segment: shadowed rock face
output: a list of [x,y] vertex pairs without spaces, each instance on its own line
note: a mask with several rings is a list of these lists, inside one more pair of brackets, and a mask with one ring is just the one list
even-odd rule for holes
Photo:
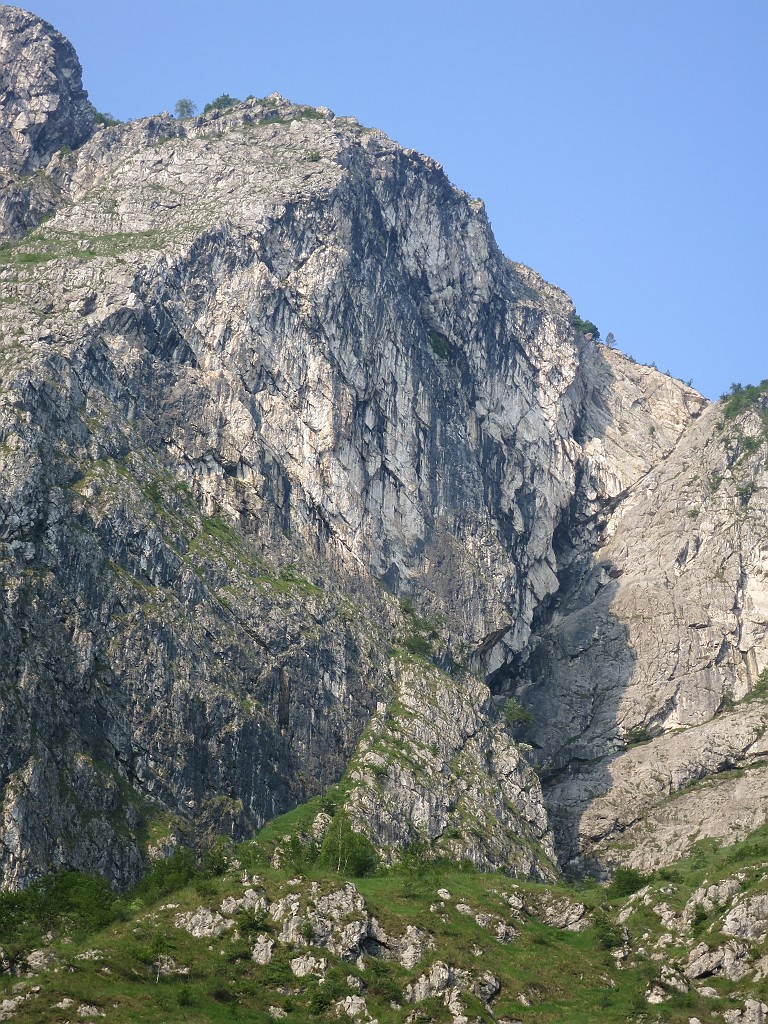
[[[100,871],[119,885],[135,879],[150,852],[221,831],[237,838],[331,784],[351,765],[349,815],[383,847],[427,839],[445,853],[513,872],[549,876],[553,849],[539,782],[504,719],[504,696],[516,690],[538,715],[534,735],[551,778],[598,760],[601,768],[575,800],[550,796],[562,852],[579,857],[579,818],[611,785],[609,765],[634,725],[688,728],[717,714],[717,698],[691,700],[688,718],[669,715],[668,660],[637,670],[660,641],[654,614],[624,615],[626,556],[617,539],[652,480],[673,495],[681,444],[702,444],[696,423],[707,403],[693,389],[579,336],[568,297],[498,251],[481,203],[454,189],[436,163],[347,118],[292,104],[277,95],[183,123],[164,115],[98,131],[71,154],[56,152],[50,132],[22,133],[5,158],[4,225],[11,238],[49,212],[55,216],[0,251],[0,780],[0,874],[13,887],[59,865]],[[77,106],[78,66],[48,56],[72,52],[60,36],[24,12],[2,7],[0,20],[21,64],[52,70],[56,94]],[[742,694],[766,653],[754,643],[754,656],[732,666]],[[670,539],[638,531],[627,535],[635,552]],[[44,169],[22,188],[13,176],[26,164]],[[750,600],[761,609],[762,582],[755,575]],[[716,618],[726,590],[705,611]]]
[[72,45],[49,24],[32,14],[17,7],[0,6],[0,166],[15,174],[27,174],[42,166],[62,147],[77,148],[94,133],[94,111],[83,88],[81,67]]
[[592,557],[573,566],[525,654],[520,694],[538,720],[529,737],[541,750],[549,806],[564,862],[629,863],[647,871],[688,853],[695,839],[711,837],[731,843],[764,821],[768,720],[760,675],[768,662],[768,439],[759,410],[747,411],[734,422],[724,421],[720,408],[712,407],[687,429],[674,451],[628,490],[605,524],[602,541]]

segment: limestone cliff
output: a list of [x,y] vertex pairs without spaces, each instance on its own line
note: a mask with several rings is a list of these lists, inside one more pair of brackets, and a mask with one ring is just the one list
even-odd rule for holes
[[[718,727],[724,693],[738,701],[766,663],[764,579],[747,557],[756,536],[739,528],[725,538],[703,481],[695,525],[681,496],[685,469],[718,452],[710,430],[718,414],[693,389],[591,342],[576,330],[568,297],[498,251],[481,203],[453,188],[438,164],[347,118],[271,96],[180,123],[166,114],[94,131],[71,47],[46,24],[14,8],[0,7],[0,43],[13,59],[0,117],[10,142],[1,151],[0,205],[7,242],[0,249],[0,572],[4,584],[0,625],[0,868],[3,884],[15,887],[59,864],[98,870],[120,885],[136,877],[150,852],[221,831],[240,836],[349,773],[349,813],[384,849],[421,839],[480,865],[542,876],[552,873],[552,840],[538,778],[503,714],[510,692],[531,705],[559,841],[566,860],[580,856],[573,806],[598,815],[613,792],[606,766],[635,728]],[[694,617],[659,602],[646,573],[642,627],[627,629],[616,582],[632,558],[650,556],[695,598],[694,526],[736,552]],[[676,623],[697,629],[696,668],[673,652]],[[739,563],[738,594],[750,594],[751,624],[730,612]],[[20,105],[35,112],[35,131],[18,129]],[[574,805],[560,773],[583,779]],[[697,779],[717,769],[702,752]],[[717,655],[724,628],[732,654]],[[33,187],[18,175],[36,167]]]
[[724,419],[722,408],[712,407],[686,431],[672,454],[625,492],[605,526],[603,541],[593,557],[572,569],[545,622],[526,652],[520,691],[538,719],[529,736],[539,745],[562,852],[568,857],[588,857],[652,868],[686,854],[697,839],[711,837],[730,843],[763,822],[768,780],[766,773],[768,709],[765,698],[768,657],[768,506],[768,433],[764,408],[759,403],[732,419]]
[[4,232],[16,237],[51,210],[56,200],[56,184],[33,174],[47,164],[56,151],[78,147],[92,135],[95,127],[95,113],[82,86],[81,67],[72,45],[50,25],[29,12],[16,7],[3,7],[0,19],[0,238]]

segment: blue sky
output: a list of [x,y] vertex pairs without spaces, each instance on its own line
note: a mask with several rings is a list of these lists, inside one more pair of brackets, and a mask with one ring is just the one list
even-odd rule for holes
[[83,65],[85,84],[96,107],[124,120],[172,108],[179,97],[190,97],[200,106],[223,92],[241,97],[278,91],[296,101],[329,106],[440,160],[453,183],[484,200],[500,246],[510,258],[528,264],[571,295],[581,316],[614,333],[621,349],[693,383],[708,397],[716,397],[734,381],[754,382],[768,376],[768,351],[763,310],[768,296],[768,9],[766,0],[452,0],[338,0],[289,2],[169,0],[31,0],[20,4],[50,21],[74,43]]

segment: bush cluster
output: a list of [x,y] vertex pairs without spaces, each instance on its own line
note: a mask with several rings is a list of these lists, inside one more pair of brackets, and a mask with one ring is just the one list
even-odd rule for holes
[[533,714],[526,708],[521,705],[514,697],[509,697],[504,704],[504,717],[506,725],[510,727],[514,727],[520,725],[529,725],[533,724],[535,720]]
[[203,109],[203,113],[206,114],[216,110],[222,110],[233,106],[239,103],[240,100],[225,93],[205,105]]
[[113,892],[103,878],[74,871],[59,871],[32,883],[28,888],[15,892],[0,892],[0,943],[13,960],[39,943],[41,935],[51,931],[78,937],[91,933],[119,920],[126,920],[135,907],[155,902],[162,897],[183,887],[197,872],[192,851],[183,847],[167,859],[156,862],[135,888],[120,896]]
[[571,325],[577,330],[586,335],[591,335],[596,342],[600,337],[600,331],[592,321],[584,320],[574,313],[571,318]]
[[739,383],[732,384],[730,390],[721,397],[723,404],[723,415],[726,420],[734,419],[742,413],[757,406],[762,406],[760,410],[768,419],[768,378],[762,381],[757,385],[743,385]]
[[631,895],[640,890],[650,880],[634,868],[617,868],[612,881],[606,891],[609,898],[623,898]]

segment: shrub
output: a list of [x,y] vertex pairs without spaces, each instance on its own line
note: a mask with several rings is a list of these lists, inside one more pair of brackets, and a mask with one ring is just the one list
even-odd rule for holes
[[428,659],[434,654],[433,643],[437,638],[443,621],[441,616],[435,615],[424,617],[419,616],[411,599],[406,597],[400,600],[400,607],[406,619],[407,632],[398,638],[397,643],[410,654]]
[[353,829],[346,812],[338,811],[334,817],[327,831],[320,848],[319,863],[341,874],[358,877],[370,874],[375,870],[378,860],[376,849],[367,837]]
[[607,895],[611,898],[620,898],[628,896],[638,891],[647,883],[648,879],[637,870],[633,868],[617,868],[612,881],[607,890]]
[[324,988],[316,988],[312,993],[307,1004],[310,1012],[313,1016],[320,1016],[330,1007],[334,1000],[333,995]]
[[757,677],[750,691],[750,696],[755,697],[760,697],[768,694],[768,667],[765,667]]
[[183,887],[196,875],[193,852],[187,848],[181,848],[176,850],[171,857],[156,862],[135,888],[134,895],[148,902],[152,902]]
[[736,493],[743,504],[746,504],[752,496],[757,490],[757,484],[753,479],[743,484],[736,487]]
[[571,318],[571,325],[577,330],[585,335],[591,335],[595,341],[600,339],[600,331],[592,321],[584,320],[574,313]]
[[190,98],[181,98],[176,103],[174,109],[175,114],[178,119],[184,119],[193,117],[197,108],[195,103]]
[[317,844],[308,834],[290,835],[280,846],[280,860],[282,865],[295,872],[303,872],[317,860],[319,852]]
[[411,654],[427,658],[432,654],[432,646],[429,640],[421,634],[414,633],[401,639],[401,646]]
[[251,908],[239,912],[236,919],[239,931],[246,936],[259,933],[267,930],[269,925],[268,916],[266,909],[255,909]]
[[41,933],[62,928],[69,933],[84,934],[105,926],[118,918],[115,896],[102,878],[71,871],[61,871],[39,880],[20,892],[0,894],[0,939],[3,945],[16,945],[26,949],[35,943]]
[[335,1002],[341,999],[350,992],[342,973],[337,970],[330,969],[322,983],[316,983],[308,1002],[308,1007],[311,1013],[316,1016],[322,1014]]
[[118,125],[122,123],[119,119],[114,118],[111,113],[105,113],[94,111],[94,118],[97,124],[100,124],[106,127]]
[[624,936],[621,927],[614,922],[604,911],[597,911],[594,915],[594,926],[597,939],[600,946],[604,949],[609,950],[621,946],[624,940]]
[[707,912],[703,906],[699,905],[695,908],[692,920],[692,925],[694,929],[701,927],[707,921]]
[[519,704],[515,697],[511,697],[504,703],[504,717],[506,725],[510,727],[514,727],[520,725],[529,725],[533,724],[535,720],[533,714],[526,708]]
[[653,735],[647,726],[643,725],[638,725],[626,731],[624,735],[624,740],[627,746],[635,745],[649,742],[653,739]]
[[177,1002],[179,1006],[186,1007],[190,1007],[194,1005],[194,1001],[193,994],[186,985],[177,994]]
[[743,385],[739,383],[732,384],[730,390],[720,397],[723,404],[723,415],[726,420],[733,419],[745,411],[759,403],[768,396],[768,378],[761,381],[759,385]]
[[240,100],[225,93],[215,99],[204,106],[203,113],[206,114],[216,110],[222,110],[233,106],[239,103]]
[[451,344],[446,335],[434,329],[431,328],[427,330],[427,336],[431,347],[433,351],[438,358],[445,359],[449,356],[451,349]]

